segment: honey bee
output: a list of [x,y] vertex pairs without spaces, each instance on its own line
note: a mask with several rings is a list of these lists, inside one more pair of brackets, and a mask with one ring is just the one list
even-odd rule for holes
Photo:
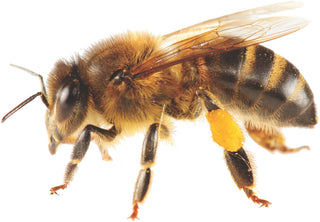
[[253,140],[269,151],[279,151],[283,153],[292,153],[309,147],[303,146],[294,149],[286,146],[284,137],[280,129],[284,127],[314,127],[317,122],[313,93],[304,78],[293,64],[269,49],[259,44],[294,32],[306,26],[308,22],[301,18],[284,16],[271,16],[271,14],[300,7],[298,2],[286,2],[243,11],[206,21],[163,36],[154,36],[145,32],[129,32],[108,38],[94,45],[81,56],[77,55],[71,61],[59,60],[50,74],[45,85],[42,76],[19,66],[15,66],[39,77],[42,89],[24,101],[3,117],[2,122],[39,95],[47,108],[45,116],[49,142],[49,152],[55,154],[60,144],[74,144],[71,160],[66,168],[63,184],[50,189],[51,194],[57,194],[58,190],[67,188],[73,177],[78,165],[84,157],[92,140],[97,144],[104,160],[110,160],[108,145],[133,134],[138,131],[146,131],[142,146],[141,165],[133,195],[133,211],[129,218],[137,219],[139,205],[144,201],[151,185],[152,172],[159,140],[170,137],[172,120],[194,120],[204,113],[208,121],[214,142],[223,147],[227,166],[237,186],[255,203],[268,207],[270,202],[258,197],[254,191],[255,183],[252,166],[244,148],[244,136],[238,123],[243,123],[244,127]]

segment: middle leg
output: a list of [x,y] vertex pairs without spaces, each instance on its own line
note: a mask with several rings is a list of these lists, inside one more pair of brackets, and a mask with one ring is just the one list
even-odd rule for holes
[[158,143],[160,136],[160,123],[153,123],[149,128],[143,142],[141,157],[141,161],[140,163],[142,168],[139,172],[135,187],[133,198],[133,211],[129,218],[133,220],[137,218],[139,206],[138,204],[142,203],[145,199],[151,184],[152,173],[151,168],[155,162],[156,154]]

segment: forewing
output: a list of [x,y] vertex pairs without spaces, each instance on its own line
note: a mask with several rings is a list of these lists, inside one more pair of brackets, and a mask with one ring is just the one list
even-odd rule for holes
[[236,13],[203,22],[163,36],[163,41],[161,47],[148,58],[136,66],[132,68],[132,73],[135,78],[141,78],[171,66],[182,62],[185,60],[192,59],[209,54],[228,51],[253,45],[268,41],[294,32],[302,28],[308,24],[307,20],[298,17],[278,16],[270,16],[270,14],[290,9],[296,8],[302,5],[296,2],[286,2],[257,8]]

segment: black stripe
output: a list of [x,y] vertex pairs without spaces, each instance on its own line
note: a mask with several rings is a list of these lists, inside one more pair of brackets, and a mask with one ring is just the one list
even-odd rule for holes
[[[263,92],[263,93],[259,101],[259,103],[263,109],[263,115],[271,115],[275,113],[281,106],[285,104],[292,94],[293,93],[297,83],[298,83],[299,73],[299,72],[291,63],[287,62],[285,68],[281,74],[281,76],[274,88],[269,89]],[[273,65],[277,65],[279,64],[275,64]]]
[[[299,92],[294,101],[296,107],[295,112],[297,112],[297,114],[291,119],[288,118],[288,109],[284,109],[283,108],[282,113],[287,115],[285,117],[289,119],[290,123],[291,124],[295,126],[304,126],[309,127],[314,125],[317,123],[316,116],[316,111],[312,92],[310,88],[307,83],[305,83],[304,88],[299,90]],[[293,109],[290,111],[293,112]]]
[[213,84],[211,90],[213,94],[219,97],[223,103],[230,103],[233,96],[234,92],[239,76],[240,71],[244,61],[245,60],[246,48],[235,50],[229,52],[218,54],[211,56],[207,56],[205,59]]
[[242,104],[242,108],[249,108],[253,106],[257,101],[259,97],[263,91],[268,82],[272,68],[273,64],[274,56],[274,51],[259,45],[255,47],[255,60],[253,61],[246,60],[245,62],[251,64],[252,67],[248,73],[242,73],[241,76],[244,80],[240,79],[238,87],[238,95],[239,103]]
[[312,102],[306,110],[296,118],[291,121],[291,124],[295,126],[299,126],[310,127],[314,126],[317,122],[315,106],[314,102]]

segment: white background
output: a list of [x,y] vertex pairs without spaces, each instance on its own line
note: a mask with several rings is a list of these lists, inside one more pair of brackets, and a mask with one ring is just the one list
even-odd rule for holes
[[[310,145],[311,150],[290,155],[272,154],[256,145],[248,137],[245,147],[254,157],[258,179],[257,189],[259,196],[273,202],[270,208],[260,208],[247,199],[244,193],[238,190],[231,178],[223,160],[222,149],[212,142],[207,124],[202,121],[196,123],[178,122],[174,137],[175,145],[160,144],[151,190],[146,201],[141,207],[139,216],[142,221],[247,221],[319,221],[320,182],[319,177],[320,164],[319,127],[309,130],[295,128],[285,131],[290,146]],[[195,0],[191,1],[112,1],[112,3],[91,0],[86,2],[57,0],[52,2],[38,1],[13,1],[1,4],[0,13],[0,98],[1,102],[0,115],[4,115],[9,110],[29,96],[40,90],[38,79],[9,66],[10,62],[43,74],[45,78],[58,58],[68,58],[76,52],[81,52],[93,43],[108,36],[128,30],[147,30],[155,34],[165,34],[198,22],[230,13],[276,2],[268,0],[254,1],[214,1]],[[139,162],[143,133],[125,140],[116,149],[110,150],[114,161],[108,162],[102,161],[97,147],[92,144],[71,185],[58,196],[49,196],[49,188],[61,184],[72,146],[62,146],[54,157],[49,154],[47,146],[48,142],[44,122],[45,107],[38,98],[0,126],[0,221],[126,221],[131,212],[132,193],[139,168]],[[314,92],[316,102],[320,98],[319,79],[319,33],[320,22],[318,2],[304,1],[305,7],[294,12],[313,21],[308,27],[296,33],[265,44],[295,64],[305,76]]]

